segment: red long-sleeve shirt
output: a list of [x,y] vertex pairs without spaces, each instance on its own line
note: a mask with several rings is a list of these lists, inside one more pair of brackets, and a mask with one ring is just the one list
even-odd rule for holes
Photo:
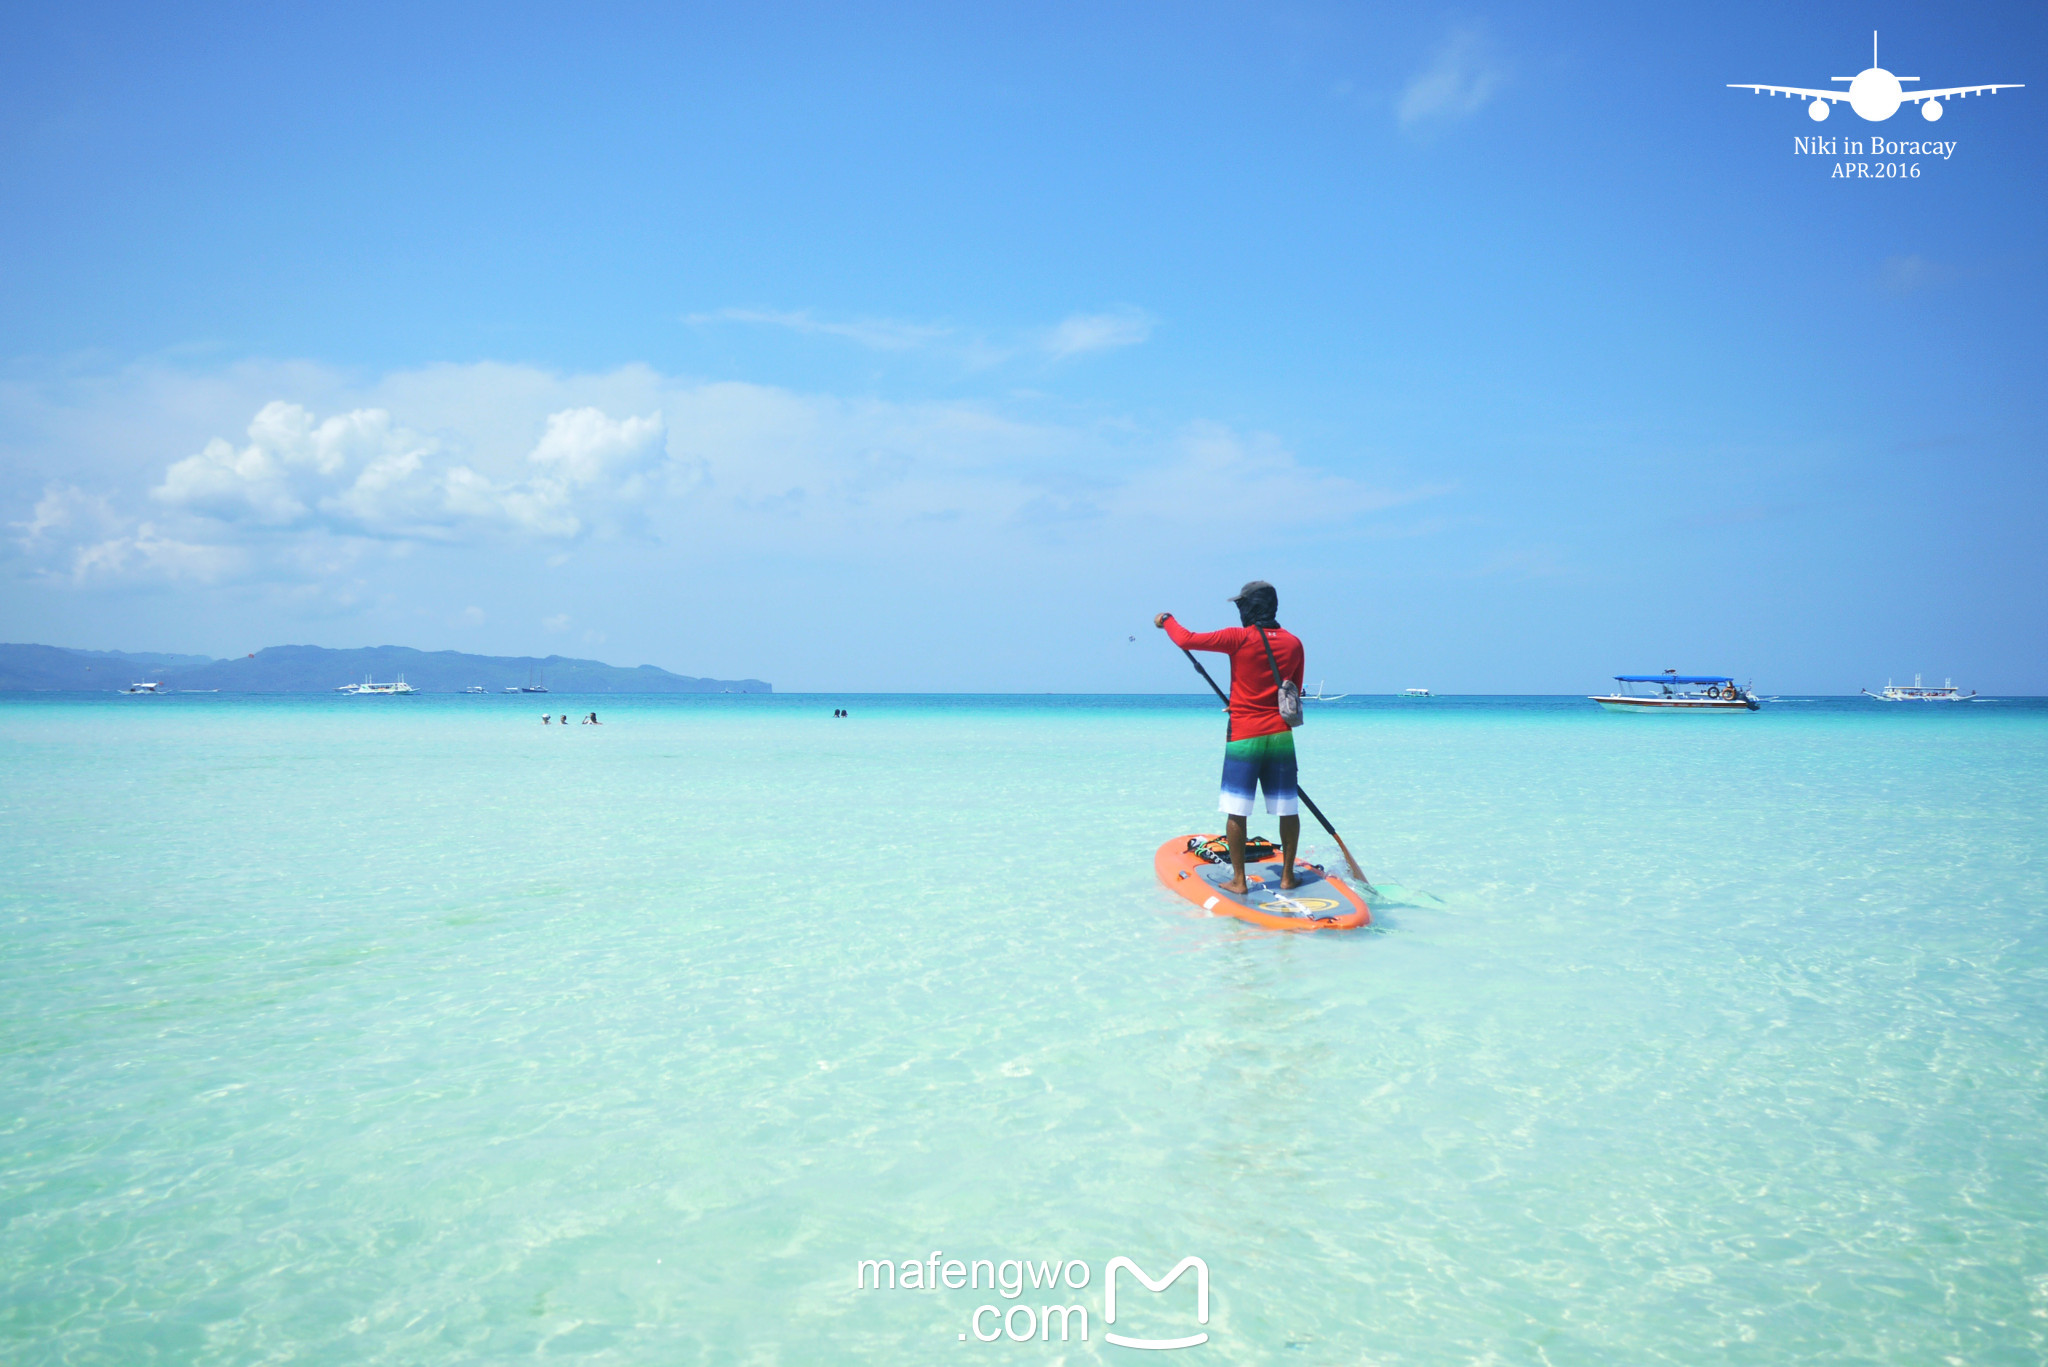
[[[1182,648],[1229,654],[1231,663],[1229,739],[1234,740],[1279,733],[1288,730],[1278,711],[1278,686],[1258,628],[1239,627],[1204,633],[1189,632],[1169,614],[1163,625],[1170,638]],[[1305,654],[1301,641],[1283,628],[1265,628],[1264,636],[1270,643],[1281,677],[1300,687],[1304,676]]]

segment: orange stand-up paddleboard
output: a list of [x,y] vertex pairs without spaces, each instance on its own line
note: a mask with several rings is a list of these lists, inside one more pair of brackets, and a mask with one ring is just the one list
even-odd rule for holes
[[[1293,931],[1358,928],[1372,923],[1367,901],[1339,877],[1296,858],[1297,888],[1281,891],[1281,850],[1264,840],[1248,840],[1246,854],[1247,893],[1232,893],[1223,887],[1233,874],[1222,836],[1193,834],[1166,841],[1155,854],[1155,869],[1161,882],[1198,906],[1217,915],[1229,915],[1263,927]],[[1204,852],[1222,857],[1220,863],[1204,857]]]

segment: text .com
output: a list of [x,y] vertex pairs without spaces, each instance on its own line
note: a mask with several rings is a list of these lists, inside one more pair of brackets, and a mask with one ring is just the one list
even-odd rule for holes
[[[1010,1304],[984,1303],[974,1307],[957,1339],[991,1343],[1006,1339],[1012,1342],[1089,1340],[1090,1308],[1075,1300],[1075,1293],[1087,1291],[1095,1279],[1088,1262],[1081,1259],[959,1259],[934,1251],[923,1260],[862,1259],[856,1264],[857,1291],[988,1291]],[[1161,1294],[1191,1270],[1194,1274],[1194,1325],[1208,1324],[1211,1275],[1202,1258],[1185,1257],[1163,1276],[1154,1279],[1129,1257],[1117,1256],[1104,1265],[1100,1319],[1104,1341],[1124,1347],[1161,1350],[1198,1346],[1209,1339],[1206,1330],[1166,1337],[1132,1337],[1107,1328],[1117,1322],[1119,1275],[1126,1272],[1147,1290]],[[1027,1290],[1037,1295],[1023,1300]]]

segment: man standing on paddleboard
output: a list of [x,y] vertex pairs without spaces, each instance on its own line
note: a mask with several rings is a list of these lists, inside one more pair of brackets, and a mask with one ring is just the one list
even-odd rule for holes
[[1237,893],[1246,892],[1245,843],[1256,790],[1263,790],[1268,814],[1278,814],[1283,851],[1281,888],[1297,887],[1294,864],[1300,828],[1296,759],[1290,728],[1280,713],[1280,680],[1294,684],[1297,695],[1304,676],[1305,654],[1301,641],[1277,623],[1277,590],[1266,581],[1251,581],[1230,601],[1237,605],[1243,626],[1205,633],[1187,632],[1170,613],[1160,613],[1154,620],[1181,649],[1219,652],[1231,656],[1228,732],[1218,807],[1227,814],[1226,837],[1232,860],[1233,880],[1224,888]]

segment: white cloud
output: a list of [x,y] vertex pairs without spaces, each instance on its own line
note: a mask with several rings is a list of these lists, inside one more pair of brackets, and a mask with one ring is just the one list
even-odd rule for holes
[[877,350],[911,350],[950,336],[954,329],[943,325],[915,323],[888,319],[862,319],[847,321],[832,321],[816,318],[807,310],[784,311],[740,308],[727,308],[712,312],[687,315],[684,321],[694,325],[718,322],[737,322],[779,327],[802,334],[835,336]]
[[649,417],[615,421],[593,406],[550,414],[543,436],[528,460],[565,483],[580,486],[592,485],[610,476],[633,480],[664,456],[665,430],[659,411]]
[[363,408],[319,422],[303,406],[281,400],[266,403],[247,427],[248,445],[238,448],[217,437],[196,454],[172,464],[150,497],[171,508],[225,522],[283,528],[322,522],[365,533],[414,532],[435,521],[435,500],[424,472],[428,459],[439,455],[439,444],[394,424],[386,411]]
[[20,530],[19,540],[25,549],[33,549],[59,539],[73,539],[76,533],[88,528],[109,535],[120,527],[121,521],[106,496],[88,494],[74,485],[53,485],[46,488],[29,521],[9,524]]
[[16,539],[38,575],[79,584],[130,579],[162,579],[213,582],[237,569],[240,557],[230,548],[191,543],[164,534],[152,523],[121,515],[106,496],[88,494],[72,485],[48,485],[30,520],[11,524],[21,533]]
[[[632,554],[638,573],[659,562],[761,567],[792,554],[832,565],[1021,563],[1115,529],[1092,555],[1132,560],[1182,551],[1187,516],[1213,516],[1220,499],[1254,502],[1299,526],[1332,529],[1444,491],[1383,486],[1300,459],[1276,437],[1197,422],[1162,434],[1123,419],[1058,423],[1021,418],[992,401],[893,402],[670,377],[640,364],[588,375],[487,362],[398,372],[358,385],[338,375],[248,367],[237,375],[246,438],[199,437],[172,461],[140,444],[91,477],[105,495],[55,488],[16,529],[25,557],[45,573],[87,577],[107,571],[246,578],[272,587],[311,583],[370,601],[372,582],[400,583],[390,559],[415,546],[448,546],[566,569],[572,547],[579,576],[599,573],[615,554]],[[154,372],[85,388],[77,399],[97,422],[144,434],[177,386]],[[38,399],[47,439],[34,456],[55,467],[105,453],[66,424],[60,394]],[[1113,324],[1073,328],[1069,344],[1102,346],[1136,335],[1150,320],[1112,313]],[[194,380],[214,412],[226,404],[218,374]],[[507,621],[507,605],[486,599],[493,623]],[[0,422],[15,416],[0,393]]]
[[1505,72],[1481,29],[1469,26],[1455,30],[1438,49],[1429,66],[1411,78],[1397,101],[1397,117],[1403,127],[1459,121],[1473,116],[1488,103],[1503,83]]
[[1448,493],[1448,485],[1423,486],[1404,490],[1385,489],[1301,463],[1271,434],[1240,434],[1216,422],[1195,422],[1183,430],[1171,458],[1139,473],[1103,501],[1104,510],[1125,517],[1143,516],[1148,509],[1155,516],[1196,517],[1224,502],[1265,510],[1275,526],[1296,528],[1337,523]]
[[744,308],[731,308],[688,315],[684,321],[694,325],[734,322],[782,328],[799,334],[836,336],[879,351],[931,350],[949,354],[971,370],[987,369],[1021,357],[1063,359],[1092,352],[1138,344],[1148,340],[1158,320],[1142,308],[1126,305],[1101,312],[1072,314],[1051,328],[1014,334],[1007,338],[965,333],[949,325],[874,318],[840,321],[820,319],[807,310],[784,311]]
[[496,524],[547,537],[573,537],[586,528],[587,505],[628,503],[646,493],[646,481],[666,457],[662,415],[614,420],[594,406],[553,412],[527,460],[530,476],[497,482],[466,464],[453,463],[444,444],[395,423],[387,411],[366,407],[320,421],[297,403],[278,400],[265,404],[248,426],[249,443],[239,449],[216,437],[198,453],[172,464],[150,497],[172,509],[217,522],[272,530],[317,527],[344,534],[436,540],[456,539],[474,524]]
[[209,583],[231,576],[242,568],[243,557],[232,547],[192,543],[162,534],[151,522],[138,522],[132,533],[79,549],[74,558],[72,576],[75,581],[121,578],[167,578]]
[[513,525],[535,534],[559,537],[573,536],[583,529],[584,519],[576,510],[582,504],[587,515],[597,503],[610,504],[615,512],[648,494],[650,480],[667,460],[666,429],[660,411],[644,418],[612,419],[597,407],[583,407],[550,414],[542,437],[527,459],[534,476],[519,484],[497,490],[465,466],[451,473],[451,499],[485,517],[494,505]]
[[1158,321],[1144,310],[1127,306],[1103,313],[1071,315],[1050,331],[1044,342],[1044,349],[1057,359],[1089,352],[1138,344],[1147,341]]

